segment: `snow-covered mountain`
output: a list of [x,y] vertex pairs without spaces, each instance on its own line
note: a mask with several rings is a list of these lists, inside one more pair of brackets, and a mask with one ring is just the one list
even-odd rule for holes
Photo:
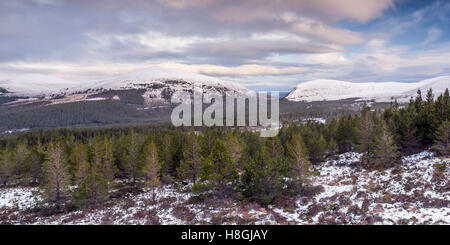
[[301,83],[292,90],[286,97],[287,100],[294,101],[303,101],[312,102],[310,101],[337,100],[355,98],[362,100],[374,100],[378,102],[388,102],[396,99],[400,102],[405,102],[409,101],[410,97],[415,96],[418,89],[420,89],[423,93],[432,87],[435,97],[444,92],[446,88],[450,88],[450,76],[443,76],[412,83],[389,82],[377,83],[357,83],[335,80],[315,80]]
[[203,92],[212,91],[222,93],[229,91],[233,91],[246,94],[249,90],[242,86],[230,81],[225,81],[215,78],[184,71],[157,67],[151,67],[132,72],[105,78],[98,80],[79,83],[42,75],[28,75],[4,81],[0,81],[0,95],[7,96],[26,97],[30,98],[37,97],[43,97],[50,99],[57,97],[66,97],[69,99],[62,101],[58,101],[58,103],[77,101],[85,99],[94,95],[103,93],[107,91],[122,90],[131,90],[136,89],[142,91],[142,96],[146,102],[167,102],[175,91],[192,91],[194,84],[203,86]]
[[81,84],[71,81],[50,76],[35,74],[26,74],[8,80],[0,81],[0,88],[1,94],[9,96],[30,97],[34,97],[49,96],[61,93],[68,90],[68,88],[79,86]]

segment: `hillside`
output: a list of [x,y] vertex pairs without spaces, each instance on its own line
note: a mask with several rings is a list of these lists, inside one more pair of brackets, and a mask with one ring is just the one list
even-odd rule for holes
[[[403,165],[383,171],[362,169],[359,164],[361,155],[356,153],[348,153],[337,156],[337,160],[332,160],[316,165],[312,168],[317,174],[311,177],[311,183],[316,191],[295,198],[264,207],[256,203],[241,203],[229,200],[202,202],[186,189],[171,185],[165,185],[157,190],[157,203],[151,203],[151,191],[145,190],[135,193],[123,193],[123,185],[119,182],[112,199],[103,205],[70,212],[43,216],[38,212],[33,211],[40,203],[33,193],[38,189],[29,187],[7,188],[0,188],[0,224],[152,224],[304,224],[446,224],[450,224],[449,181],[449,169],[450,159],[440,159],[430,152],[426,151],[421,153],[403,158]],[[441,172],[434,166],[441,163],[447,164],[447,170]]]
[[286,97],[287,100],[292,101],[304,101],[308,102],[317,101],[331,101],[355,98],[361,100],[373,100],[377,102],[388,102],[396,99],[400,102],[405,102],[409,101],[410,97],[415,96],[418,89],[420,89],[424,92],[430,88],[432,88],[435,95],[436,96],[444,92],[446,88],[450,87],[450,76],[444,76],[413,83],[386,82],[378,83],[354,83],[345,81],[333,80],[315,80],[301,83],[294,88]]
[[139,70],[98,80],[79,83],[41,75],[26,75],[0,82],[0,133],[13,131],[24,128],[46,128],[113,125],[146,123],[158,121],[168,121],[172,107],[170,100],[172,95],[177,91],[192,92],[193,84],[202,85],[203,93],[212,92],[224,93],[228,91],[234,91],[238,93],[247,93],[247,89],[235,83],[193,73],[177,70],[151,67],[146,69]]

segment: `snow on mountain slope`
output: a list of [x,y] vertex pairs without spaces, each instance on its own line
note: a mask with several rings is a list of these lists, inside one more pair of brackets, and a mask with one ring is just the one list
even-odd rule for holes
[[431,87],[436,97],[437,96],[445,91],[445,89],[450,87],[450,76],[444,76],[413,83],[387,82],[379,83],[357,83],[335,80],[314,80],[299,84],[285,98],[291,101],[308,101],[339,100],[343,99],[356,98],[364,100],[371,100],[373,99],[378,102],[387,102],[396,99],[400,102],[407,102],[411,96],[414,96],[419,88],[425,93]]
[[[66,102],[79,101],[79,95],[84,94],[84,98],[110,90],[129,90],[136,89],[143,90],[142,96],[150,105],[154,102],[161,103],[166,103],[170,101],[170,98],[175,91],[192,91],[194,84],[199,85],[203,85],[204,92],[212,91],[222,93],[228,91],[234,91],[240,93],[245,93],[250,91],[244,87],[233,82],[225,81],[215,78],[184,71],[157,67],[151,67],[128,73],[110,77],[99,80],[77,83],[57,78],[39,75],[28,75],[5,81],[0,82],[0,87],[8,91],[2,94],[8,96],[41,97],[53,97],[56,95],[67,97]],[[74,96],[73,100],[69,99]]]
[[34,97],[47,96],[67,91],[67,88],[72,87],[79,86],[79,84],[75,82],[71,81],[44,75],[32,74],[28,74],[4,81],[0,81],[0,88],[8,91],[8,95],[28,97]]
[[148,85],[159,84],[163,84],[168,81],[175,81],[186,82],[192,86],[194,83],[201,84],[205,86],[222,88],[226,88],[230,90],[241,91],[247,91],[247,89],[242,86],[232,82],[220,80],[220,79],[180,70],[171,69],[156,67],[152,67],[143,69],[128,73],[97,81],[91,82],[83,86],[84,88],[97,89],[110,89],[115,90],[122,89],[139,88],[148,87]]

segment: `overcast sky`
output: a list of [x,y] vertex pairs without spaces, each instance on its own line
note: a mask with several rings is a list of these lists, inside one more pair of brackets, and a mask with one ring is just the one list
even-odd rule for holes
[[0,0],[0,79],[6,79],[26,73],[46,74],[77,81],[81,81],[130,71],[153,65],[181,69],[237,81],[248,88],[289,90],[299,82],[322,78],[347,80],[358,82],[399,81],[415,81],[431,77],[450,74],[450,1],[410,0],[265,0],[145,0]]

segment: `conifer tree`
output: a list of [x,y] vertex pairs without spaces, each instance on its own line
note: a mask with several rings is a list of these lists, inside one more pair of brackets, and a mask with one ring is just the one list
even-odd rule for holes
[[145,178],[146,184],[151,190],[152,192],[152,199],[153,203],[155,202],[156,194],[156,188],[160,186],[161,182],[160,181],[160,173],[162,166],[162,162],[159,160],[157,150],[155,143],[151,141],[146,150],[145,159],[144,164],[143,171],[142,171]]
[[108,184],[101,174],[95,172],[92,166],[89,170],[88,174],[83,181],[79,187],[76,191],[74,197],[76,205],[80,207],[88,205],[93,205],[102,203],[108,199]]
[[227,187],[234,184],[238,178],[238,172],[237,174],[236,164],[232,161],[230,156],[226,148],[225,143],[221,140],[217,139],[214,144],[211,153],[205,161],[202,170],[201,179],[205,181],[209,181],[213,188],[217,189],[220,193],[224,193]]
[[308,165],[309,165],[307,153],[308,152],[302,138],[301,134],[297,133],[287,145],[289,160],[289,166],[295,178],[298,189],[301,189],[306,179],[306,176],[308,172]]
[[397,150],[398,149],[396,145],[393,137],[391,133],[390,133],[386,124],[383,120],[380,120],[380,126],[379,124],[380,131],[376,138],[374,146],[374,158],[375,168],[385,167],[387,166],[391,166],[397,162],[399,154]]
[[354,130],[353,120],[351,116],[350,115],[348,116],[342,115],[339,120],[336,135],[336,140],[339,148],[339,152],[342,153],[351,151],[352,149]]
[[43,190],[43,198],[46,202],[50,203],[55,204],[57,209],[59,210],[63,204],[67,201],[70,196],[70,192],[69,188],[70,182],[70,177],[68,165],[64,155],[63,149],[60,144],[52,143],[49,148],[47,156],[47,160],[44,162],[43,169],[43,181],[41,185],[41,189]]
[[414,152],[418,148],[419,144],[419,139],[417,136],[417,129],[416,124],[417,114],[414,105],[410,103],[406,110],[402,110],[400,120],[399,129],[400,143],[405,152]]
[[338,146],[334,138],[331,138],[328,143],[327,147],[328,151],[327,153],[329,153],[326,155],[331,156],[335,156],[338,152]]
[[42,165],[45,159],[45,154],[44,154],[42,145],[39,141],[38,144],[32,148],[32,149],[28,158],[29,172],[30,177],[31,179],[31,183],[38,183],[39,181],[39,176],[41,175],[41,171]]
[[28,144],[25,142],[19,142],[16,146],[13,152],[13,159],[15,162],[17,175],[24,181],[27,182],[26,180],[29,179],[29,165],[27,162],[30,152],[28,148]]
[[117,173],[117,169],[114,164],[113,145],[111,141],[107,138],[105,138],[103,142],[102,155],[103,155],[102,159],[100,172],[104,180],[108,182],[108,187],[111,188],[114,182],[116,171]]
[[241,143],[236,136],[237,135],[231,134],[227,137],[226,141],[226,145],[228,152],[230,155],[231,159],[236,165],[239,170],[242,170],[241,163],[240,161],[242,157],[243,148]]
[[242,177],[242,185],[243,195],[249,199],[259,202],[264,205],[270,204],[272,201],[283,194],[283,188],[287,183],[286,178],[285,180],[286,175],[284,159],[283,155],[280,155],[272,157],[270,148],[267,144],[263,146],[262,151],[255,154],[245,166],[245,171]]
[[435,140],[433,146],[433,150],[436,151],[439,155],[448,157],[449,155],[450,157],[450,121],[444,121],[438,129],[435,134]]
[[74,147],[69,157],[71,165],[71,172],[73,173],[74,179],[74,183],[78,185],[82,182],[87,175],[87,166],[82,166],[87,164],[89,160],[88,151],[87,147],[84,143],[80,142]]
[[89,173],[90,169],[91,166],[90,166],[89,162],[85,161],[84,162],[80,164],[75,172],[75,182],[73,182],[77,185],[81,185],[81,184],[85,179]]
[[363,160],[365,165],[368,166],[370,165],[370,161],[373,159],[374,149],[373,144],[374,146],[374,140],[376,132],[375,131],[375,126],[376,124],[373,117],[369,107],[364,107],[361,116],[360,120],[356,129],[357,136],[356,149],[361,153],[363,153]]
[[0,179],[1,183],[5,186],[9,184],[7,183],[13,178],[15,170],[15,164],[13,160],[11,158],[11,154],[10,152],[7,148],[0,152],[1,153],[0,158]]
[[129,179],[130,177],[133,185],[135,185],[136,181],[138,178],[140,174],[140,167],[141,165],[139,161],[140,147],[140,141],[139,136],[133,131],[135,130],[131,130],[128,137],[128,145],[127,149],[126,168]]
[[318,163],[324,160],[325,154],[326,153],[327,145],[326,141],[324,137],[321,133],[317,133],[319,137],[315,137],[311,139],[310,138],[310,143],[308,147],[309,151],[309,155],[312,162],[314,163]]
[[201,173],[203,162],[201,155],[200,142],[199,138],[194,131],[191,131],[188,136],[187,142],[184,146],[183,151],[183,159],[178,169],[178,173],[181,178],[187,180],[191,180],[194,184],[199,177]]

